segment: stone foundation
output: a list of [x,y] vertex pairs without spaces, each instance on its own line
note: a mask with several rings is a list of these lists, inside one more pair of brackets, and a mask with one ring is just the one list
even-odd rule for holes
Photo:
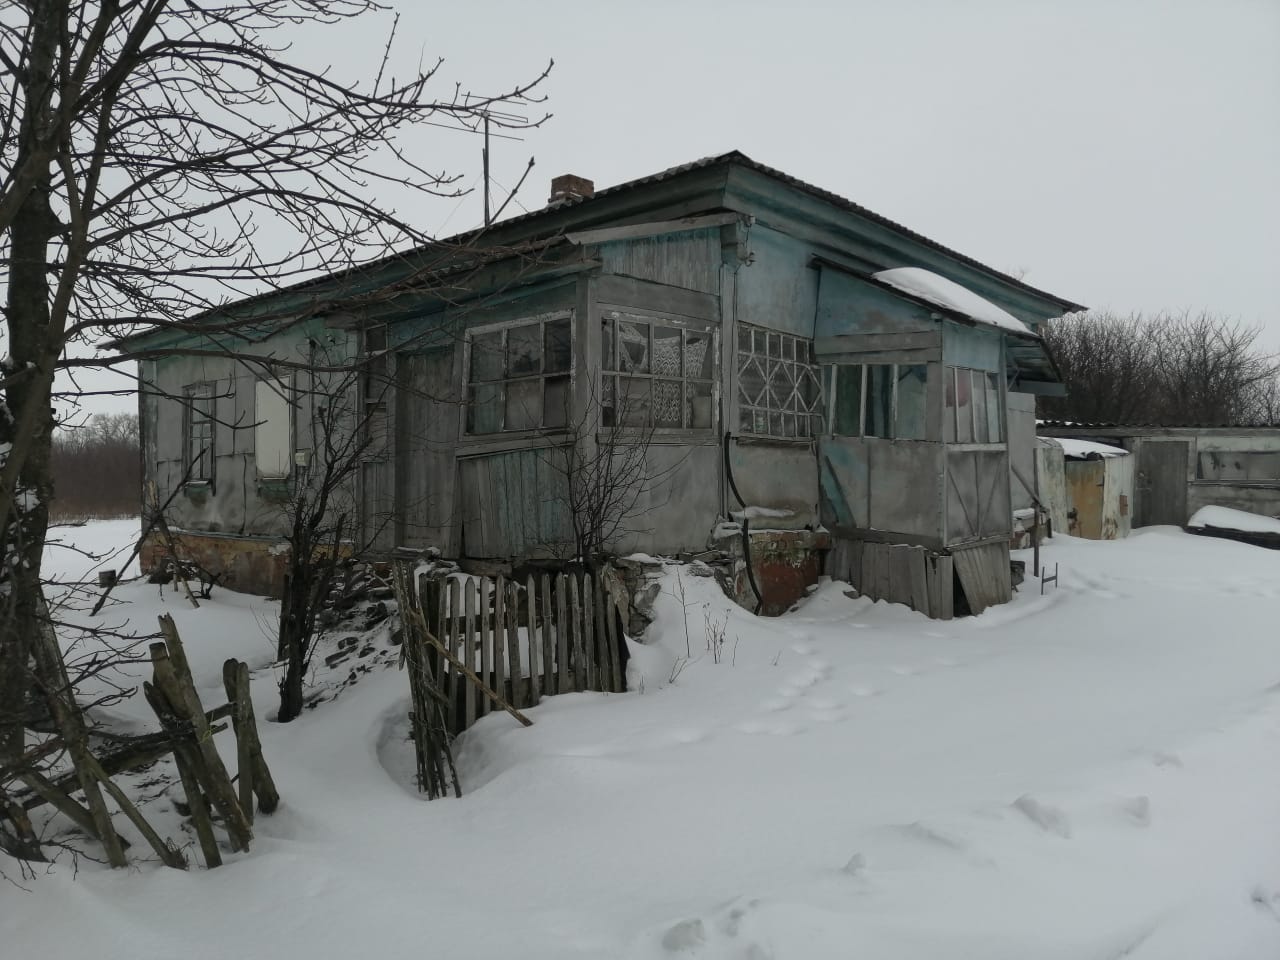
[[[218,578],[218,585],[243,593],[275,597],[281,596],[289,553],[288,543],[280,539],[248,537],[198,532],[175,532],[174,536],[181,559],[191,561]],[[158,569],[170,555],[170,550],[162,538],[152,533],[143,543],[140,553],[141,566],[145,574]]]

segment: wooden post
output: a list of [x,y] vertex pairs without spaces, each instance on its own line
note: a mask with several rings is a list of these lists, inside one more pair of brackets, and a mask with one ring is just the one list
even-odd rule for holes
[[[204,764],[205,783],[213,803],[224,817],[233,848],[246,851],[253,836],[252,829],[231,786],[230,778],[213,742],[210,727],[198,698],[183,646],[172,617],[166,614],[159,618],[161,630],[166,639],[166,644],[153,644],[151,648],[157,684],[183,719],[191,724],[197,750]],[[167,654],[158,656],[166,648]]]
[[500,575],[496,580],[494,594],[493,664],[494,668],[493,688],[496,693],[505,700],[509,699],[505,690],[505,672],[503,665],[505,654],[505,625],[506,583],[505,578]]
[[[492,666],[493,653],[490,626],[490,589],[488,577],[481,577],[479,583],[480,662],[480,676],[486,685],[493,685]],[[486,715],[490,710],[488,698],[481,698],[478,708],[480,717]]]
[[509,580],[507,584],[508,597],[506,606],[508,666],[508,674],[511,686],[511,702],[518,707],[527,706],[520,653],[518,616],[519,612],[518,585],[515,580]]
[[245,700],[248,696],[248,690],[241,691],[239,687],[238,671],[239,661],[233,658],[224,661],[223,672],[224,690],[233,709],[232,720],[237,746],[237,773],[238,799],[248,822],[252,824],[254,819],[253,766]]
[[537,641],[536,592],[535,579],[531,573],[526,579],[527,633],[527,641],[529,672],[529,706],[535,706],[539,703],[541,695],[539,680],[541,665]]
[[586,688],[585,650],[582,633],[582,611],[579,588],[579,578],[575,572],[568,575],[569,587],[569,622],[571,630],[571,637],[574,680],[574,690],[581,691]]
[[[464,624],[462,633],[463,653],[462,661],[470,670],[474,670],[476,664],[475,623],[476,590],[474,580],[469,578],[466,582],[464,594]],[[476,685],[468,683],[465,688],[464,724],[467,729],[474,724],[477,718]]]
[[602,570],[593,575],[588,574],[592,581],[592,586],[595,597],[594,611],[595,619],[595,646],[597,666],[598,689],[603,692],[612,692],[612,682],[610,664],[608,637],[606,623],[609,607]]
[[568,615],[567,610],[568,576],[560,573],[556,580],[556,630],[557,652],[557,679],[556,692],[562,694],[571,690]]
[[543,688],[548,696],[555,693],[555,669],[554,665],[555,649],[555,637],[553,629],[553,612],[550,589],[551,575],[544,572],[538,577],[542,612],[541,640],[542,644],[542,676]]
[[581,573],[582,583],[582,598],[583,606],[582,615],[584,659],[586,667],[586,687],[590,690],[600,690],[596,658],[594,620],[594,581],[589,571],[585,570]]

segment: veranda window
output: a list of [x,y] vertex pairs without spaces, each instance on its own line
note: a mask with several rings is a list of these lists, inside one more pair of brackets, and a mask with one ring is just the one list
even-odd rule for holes
[[468,334],[468,358],[466,430],[468,434],[477,435],[538,429],[562,429],[568,425],[572,358],[572,327],[570,314],[556,314],[500,328],[473,331]]
[[604,315],[602,334],[602,425],[663,428],[710,429],[714,421],[713,391],[716,347],[716,336],[713,328],[687,325],[652,317],[610,312]]
[[943,425],[945,441],[955,443],[1002,443],[1005,438],[1000,376],[995,373],[948,366],[943,368],[945,403]]
[[837,364],[828,369],[827,379],[832,398],[832,433],[837,436],[922,440],[926,438],[927,402],[927,364]]
[[811,340],[746,324],[739,324],[737,364],[738,372],[739,428],[742,433],[783,439],[808,439],[821,433],[822,407],[822,392]]

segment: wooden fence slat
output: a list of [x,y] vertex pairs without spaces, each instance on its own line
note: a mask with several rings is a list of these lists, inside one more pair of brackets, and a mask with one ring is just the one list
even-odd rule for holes
[[[476,663],[475,624],[476,592],[474,579],[468,578],[464,590],[462,643],[463,647],[462,661],[468,669],[474,672]],[[466,683],[465,689],[464,722],[466,729],[473,725],[477,718],[477,707],[476,688],[474,684]]]
[[569,610],[568,625],[570,629],[570,643],[572,648],[573,680],[573,689],[579,691],[586,689],[585,651],[583,647],[580,590],[579,580],[576,574],[568,574]]
[[504,637],[505,633],[506,583],[504,576],[499,575],[496,579],[494,590],[494,617],[492,641],[493,649],[493,689],[500,696],[515,704],[505,691],[505,673],[504,667],[505,647]]
[[527,635],[529,706],[537,706],[541,696],[539,677],[541,666],[541,658],[538,651],[538,639],[536,609],[537,592],[533,575],[529,574],[526,579]]
[[572,689],[570,675],[569,632],[568,627],[569,620],[567,611],[568,577],[564,574],[559,574],[556,579],[556,616],[557,664],[557,680],[556,691],[559,695]]
[[555,637],[553,629],[553,612],[550,589],[551,575],[547,573],[539,575],[540,597],[542,612],[541,640],[542,644],[542,685],[546,695],[555,694]]
[[508,675],[511,685],[511,702],[518,708],[528,705],[521,663],[519,636],[519,607],[518,582],[510,579],[507,583],[506,626],[508,661]]
[[595,575],[587,574],[591,578],[594,597],[595,649],[596,653],[598,689],[603,692],[612,692],[608,639],[605,623],[607,604],[603,575],[603,571],[596,571]]
[[929,615],[930,603],[926,574],[927,559],[928,555],[924,548],[920,547],[911,547],[909,574],[911,598],[911,606],[915,610]]
[[[493,687],[492,649],[490,625],[490,583],[488,577],[480,577],[479,582],[479,625],[480,647],[480,676],[485,684]],[[487,697],[481,699],[478,709],[479,716],[483,716],[490,712],[490,705]]]
[[[447,580],[448,604],[448,622],[447,635],[449,640],[445,647],[462,663],[461,608],[461,586],[457,578],[451,577]],[[452,723],[455,733],[460,733],[466,727],[463,706],[467,684],[458,671],[454,669],[453,674],[451,705]]]
[[581,590],[584,661],[586,666],[586,689],[591,690],[599,690],[597,660],[595,647],[594,612],[594,583],[589,571],[584,570],[581,575],[582,585]]
[[625,688],[623,679],[621,658],[622,654],[621,647],[623,640],[619,635],[619,621],[620,607],[611,577],[610,577],[607,581],[608,591],[608,601],[606,609],[606,626],[610,660],[611,684],[613,692],[623,692]]

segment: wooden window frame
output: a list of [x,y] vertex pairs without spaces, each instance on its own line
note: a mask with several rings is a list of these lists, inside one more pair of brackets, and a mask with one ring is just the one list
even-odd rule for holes
[[[812,338],[739,321],[737,325],[737,346],[735,360],[738,420],[738,431],[741,435],[774,440],[809,443],[826,434],[828,404]],[[791,390],[781,408],[776,409],[769,389],[773,374],[780,365],[790,371]],[[763,378],[761,391],[754,401],[744,393],[743,373],[754,362]],[[810,403],[802,397],[802,378],[812,378],[816,396]],[[758,332],[766,338],[766,348],[763,357],[755,350],[755,336]],[[767,345],[772,337],[780,338],[779,357],[771,356]],[[788,422],[796,425],[796,433],[788,433],[785,428]],[[775,422],[783,424],[784,430],[773,430]],[[765,425],[764,431],[757,428],[761,416]],[[806,359],[796,358],[802,348]],[[803,421],[806,430],[799,430]]]
[[[573,310],[561,310],[502,322],[473,327],[465,331],[463,347],[463,383],[461,437],[464,441],[491,438],[562,433],[570,429],[573,415],[573,400],[577,362],[577,334]],[[539,372],[509,377],[504,369],[502,377],[492,380],[474,380],[472,374],[472,354],[476,337],[498,332],[502,333],[501,352],[505,366],[510,331],[538,325],[541,348]],[[508,386],[513,383],[525,383],[539,380],[542,385],[542,424],[534,426],[507,427],[505,422]],[[472,426],[472,392],[475,387],[495,387],[499,390],[497,402],[499,426],[493,430],[476,431]],[[546,325],[567,320],[569,333],[569,362],[567,370],[546,371]],[[546,426],[547,397],[547,381],[565,379],[566,399],[565,424]]]

